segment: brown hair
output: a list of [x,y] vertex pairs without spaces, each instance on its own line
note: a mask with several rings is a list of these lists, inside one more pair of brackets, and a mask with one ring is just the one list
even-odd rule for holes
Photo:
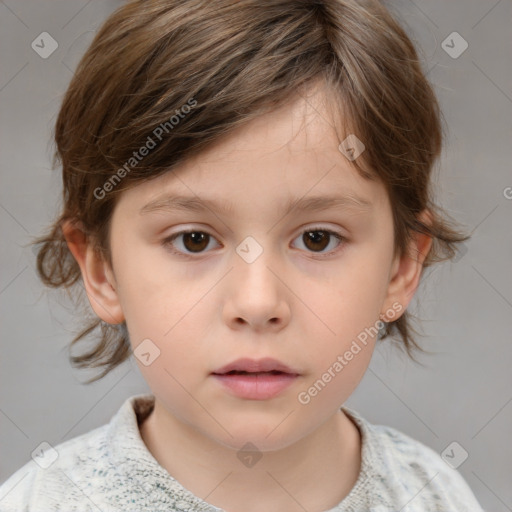
[[[55,127],[56,150],[53,163],[62,162],[63,209],[48,233],[38,238],[37,272],[47,286],[68,288],[80,283],[80,268],[67,247],[61,228],[63,220],[76,221],[110,264],[109,223],[120,192],[169,171],[243,124],[275,107],[285,104],[319,78],[325,84],[334,117],[343,124],[345,134],[355,134],[367,148],[352,164],[365,178],[381,180],[389,194],[393,211],[396,253],[404,254],[413,231],[429,234],[434,240],[423,267],[454,257],[456,243],[466,240],[432,199],[431,170],[441,151],[443,134],[440,110],[433,91],[426,78],[411,40],[385,7],[377,1],[335,0],[213,0],[135,0],[118,9],[103,24],[80,62],[64,98]],[[89,382],[98,380],[131,355],[126,325],[112,326],[94,317],[73,340],[70,347],[100,326],[100,340],[89,352],[69,358],[76,367],[103,367],[103,372]],[[381,339],[397,333],[408,355],[413,359],[412,349],[426,352],[414,340],[410,314],[407,310],[397,321],[387,323]],[[140,161],[133,156],[151,139],[155,145]],[[431,214],[431,223],[419,223],[418,214],[427,208]]]

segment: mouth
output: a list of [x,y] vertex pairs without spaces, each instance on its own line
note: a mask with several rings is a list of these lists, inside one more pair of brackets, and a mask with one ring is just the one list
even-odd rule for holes
[[264,373],[275,374],[283,374],[298,375],[301,373],[297,370],[289,367],[280,361],[272,358],[267,358],[256,360],[245,358],[241,359],[238,359],[212,372],[214,375],[239,374],[260,374]]
[[274,359],[267,358],[262,360],[240,359],[229,364],[213,372],[212,376],[231,394],[239,398],[253,400],[265,400],[273,398],[280,394],[287,388],[300,376],[300,372]]
[[243,371],[233,370],[228,372],[222,373],[214,373],[214,375],[226,375],[224,376],[233,375],[246,375],[250,376],[267,375],[275,375],[288,374],[287,372],[283,372],[281,371],[275,370],[264,372],[257,372]]

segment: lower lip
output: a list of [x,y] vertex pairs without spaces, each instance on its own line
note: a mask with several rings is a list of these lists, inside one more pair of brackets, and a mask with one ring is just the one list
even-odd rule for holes
[[257,374],[253,375],[243,374],[213,374],[214,377],[226,387],[235,395],[241,398],[256,400],[264,400],[272,398],[278,395],[293,383],[298,376],[295,374],[282,373],[278,374]]

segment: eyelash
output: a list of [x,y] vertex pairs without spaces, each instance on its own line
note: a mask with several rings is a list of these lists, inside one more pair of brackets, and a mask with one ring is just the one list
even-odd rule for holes
[[[301,236],[308,232],[321,232],[330,235],[340,242],[335,249],[325,253],[310,251],[311,253],[320,258],[331,256],[339,252],[346,243],[347,239],[339,233],[316,225],[315,227],[309,228],[302,231],[299,236]],[[175,249],[172,243],[175,239],[182,235],[194,233],[198,233],[205,234],[215,239],[209,232],[198,229],[191,229],[178,232],[166,238],[162,241],[162,245],[168,249],[172,253],[184,258],[195,259],[194,253],[185,253]],[[196,253],[197,257],[205,253],[205,251]]]

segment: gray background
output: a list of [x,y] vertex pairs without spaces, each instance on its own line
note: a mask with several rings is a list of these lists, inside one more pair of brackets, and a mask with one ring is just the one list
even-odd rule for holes
[[[425,67],[442,104],[448,130],[447,143],[439,167],[439,201],[473,236],[460,260],[430,269],[413,303],[413,310],[424,319],[422,345],[437,354],[420,358],[426,368],[414,364],[387,343],[377,348],[365,377],[347,403],[373,423],[391,425],[441,452],[455,440],[470,455],[458,468],[486,511],[512,511],[512,343],[512,274],[511,270],[512,152],[512,1],[443,0],[403,1],[388,2],[420,50]],[[100,25],[121,1],[9,1],[0,2],[1,47],[0,107],[1,111],[1,165],[0,220],[2,234],[0,288],[1,341],[0,380],[0,483],[30,459],[31,453],[42,441],[57,444],[106,423],[129,395],[150,391],[132,359],[98,383],[87,386],[82,383],[92,374],[72,369],[67,359],[66,347],[78,323],[64,293],[46,291],[36,276],[33,251],[24,245],[52,220],[60,203],[60,170],[51,171],[51,132],[60,101],[78,61]],[[30,47],[33,40],[45,30],[58,42],[58,49],[45,60]],[[447,55],[441,43],[456,30],[470,45],[457,59]]]

